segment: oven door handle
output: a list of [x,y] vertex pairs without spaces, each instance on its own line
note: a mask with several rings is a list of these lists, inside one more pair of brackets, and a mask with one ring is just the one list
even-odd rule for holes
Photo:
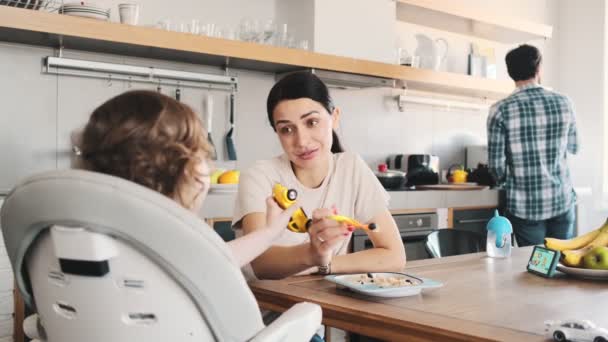
[[407,232],[403,232],[403,231],[400,233],[402,238],[421,238],[425,237],[429,234],[433,232],[439,230],[437,229],[429,229],[427,230],[423,230]]
[[483,219],[467,219],[457,220],[457,223],[467,224],[468,223],[486,223],[491,219],[485,218],[481,218]]

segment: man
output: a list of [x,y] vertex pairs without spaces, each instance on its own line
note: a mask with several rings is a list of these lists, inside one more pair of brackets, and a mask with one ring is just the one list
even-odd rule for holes
[[540,86],[542,57],[538,49],[529,45],[522,45],[508,52],[505,58],[509,75],[515,82],[517,88],[511,95],[495,104],[491,108],[487,123],[488,135],[488,160],[491,171],[506,190],[506,215],[512,222],[516,239],[519,246],[542,244],[545,237],[553,237],[563,239],[571,238],[573,234],[575,215],[574,206],[576,198],[570,178],[567,162],[567,153],[576,154],[578,149],[575,115],[570,100],[565,96],[546,89]]

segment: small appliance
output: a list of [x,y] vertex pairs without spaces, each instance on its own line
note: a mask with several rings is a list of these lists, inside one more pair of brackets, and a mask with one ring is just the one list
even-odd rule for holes
[[437,156],[426,154],[412,154],[408,155],[402,154],[398,154],[387,157],[388,169],[401,170],[407,172],[407,178],[406,187],[410,187],[418,185],[439,184],[439,159]]

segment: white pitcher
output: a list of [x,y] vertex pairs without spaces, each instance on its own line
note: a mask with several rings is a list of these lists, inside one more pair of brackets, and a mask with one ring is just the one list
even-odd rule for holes
[[443,38],[439,38],[434,40],[423,34],[416,34],[417,43],[418,43],[415,53],[415,55],[420,56],[420,67],[438,71],[446,60],[449,48],[448,42]]

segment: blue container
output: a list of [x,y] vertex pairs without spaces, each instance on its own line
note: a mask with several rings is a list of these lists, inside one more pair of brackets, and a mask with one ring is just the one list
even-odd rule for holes
[[487,223],[487,241],[486,250],[489,257],[500,258],[505,258],[511,256],[511,236],[513,231],[511,222],[505,217],[499,215],[497,210],[496,210],[493,218]]

